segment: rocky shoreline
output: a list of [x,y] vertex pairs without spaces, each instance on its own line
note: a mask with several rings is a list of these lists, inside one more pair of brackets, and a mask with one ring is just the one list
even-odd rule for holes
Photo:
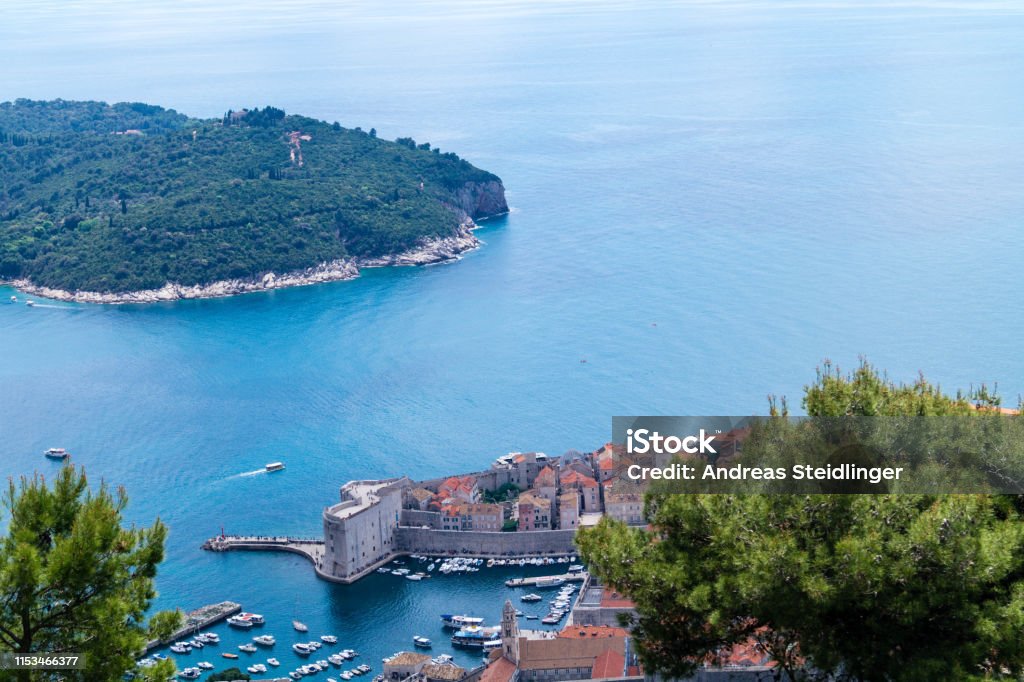
[[149,303],[192,299],[224,297],[290,287],[353,279],[359,276],[360,268],[423,265],[444,262],[458,259],[462,253],[477,248],[482,242],[472,233],[478,226],[473,220],[467,218],[459,226],[455,235],[423,240],[417,247],[395,255],[366,259],[339,259],[301,270],[280,274],[269,272],[258,278],[224,280],[202,285],[183,285],[168,283],[158,289],[112,293],[61,290],[37,285],[28,280],[21,279],[3,282],[25,293],[59,301],[108,304]]

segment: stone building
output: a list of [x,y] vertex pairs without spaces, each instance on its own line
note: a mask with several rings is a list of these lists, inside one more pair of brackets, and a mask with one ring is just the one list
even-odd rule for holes
[[559,496],[558,500],[559,526],[561,530],[578,528],[580,515],[580,496],[578,490],[568,490]]
[[516,504],[518,515],[518,531],[531,531],[550,530],[552,525],[552,505],[549,500],[531,491],[527,491],[520,496]]
[[481,682],[556,682],[566,680],[602,679],[609,680],[643,680],[642,673],[637,664],[628,632],[624,628],[612,627],[568,626],[561,632],[519,630],[514,606],[507,600],[503,610],[501,629],[502,648],[492,653],[487,666],[480,678]]
[[322,516],[325,546],[322,570],[328,577],[351,578],[373,567],[376,563],[389,557],[393,550],[394,532],[399,523],[403,497],[403,488],[410,486],[407,478],[397,478],[378,481],[353,481],[344,485],[340,492],[341,502],[325,509]]

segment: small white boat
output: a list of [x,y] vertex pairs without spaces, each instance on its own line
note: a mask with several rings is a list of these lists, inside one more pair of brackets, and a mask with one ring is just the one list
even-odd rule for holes
[[542,601],[543,597],[534,593],[524,595],[520,597],[521,601],[526,602],[533,602]]
[[199,669],[206,670],[210,670],[214,668],[213,664],[207,661],[201,661],[196,664]]
[[297,620],[293,620],[292,623],[294,629],[299,632],[307,632],[308,628],[305,624]]
[[435,563],[431,563],[427,568],[427,571],[430,572],[434,571],[436,566],[436,564]]
[[10,298],[10,302],[13,303],[14,303],[17,301],[17,297],[12,295]]
[[281,462],[272,462],[265,465],[265,470],[268,472],[274,472],[283,470],[286,466]]
[[62,459],[60,460],[68,459],[71,455],[63,448],[50,448],[44,452],[44,456],[48,458],[55,459]]
[[311,654],[313,650],[306,644],[302,643],[297,643],[292,646],[293,651],[297,654],[305,656]]
[[237,617],[243,619],[248,620],[255,624],[260,625],[265,623],[264,617],[260,614],[244,612],[240,612]]
[[275,667],[279,666],[280,664],[279,660],[275,658],[268,658],[267,661],[268,664]]
[[35,305],[35,303],[33,300],[29,300],[25,302],[27,306],[31,307]]
[[238,616],[234,616],[228,619],[227,618],[227,623],[232,626],[241,628],[246,629],[251,628],[255,625],[251,620],[242,618]]
[[324,642],[330,644],[336,644],[338,640],[336,636],[330,635],[321,635],[320,639]]
[[418,574],[410,574],[404,576],[407,580],[416,581],[421,581],[423,578],[423,576]]
[[421,636],[417,635],[412,638],[413,642],[416,647],[426,648],[430,648],[432,645],[432,641],[428,638]]
[[253,638],[253,642],[262,646],[273,646],[276,642],[275,638],[271,635],[261,635]]
[[253,653],[257,651],[257,647],[251,644],[243,644],[238,646],[238,650],[248,653]]

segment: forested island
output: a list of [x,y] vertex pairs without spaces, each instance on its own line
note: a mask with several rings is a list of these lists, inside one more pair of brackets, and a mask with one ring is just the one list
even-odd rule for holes
[[213,296],[355,277],[359,267],[438,262],[477,245],[474,221],[508,211],[501,179],[452,154],[409,139],[379,140],[374,129],[365,131],[291,114],[273,107],[226,111],[220,119],[197,119],[150,104],[19,100],[0,104],[0,278],[25,291],[62,299],[113,303]]

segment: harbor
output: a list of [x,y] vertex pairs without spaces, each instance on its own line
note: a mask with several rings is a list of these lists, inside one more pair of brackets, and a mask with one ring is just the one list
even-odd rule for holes
[[145,653],[152,651],[173,641],[180,639],[198,631],[212,626],[228,618],[241,611],[241,605],[231,601],[226,601],[205,606],[185,614],[185,625],[173,633],[167,640],[152,640],[147,643]]

